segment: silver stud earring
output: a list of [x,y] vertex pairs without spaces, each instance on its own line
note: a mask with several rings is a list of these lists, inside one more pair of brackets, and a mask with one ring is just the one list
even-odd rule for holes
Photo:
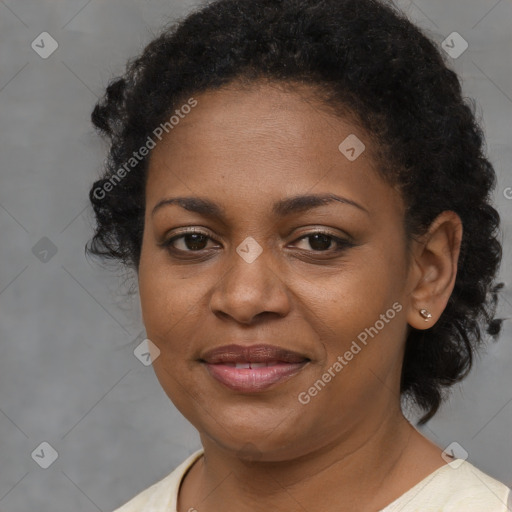
[[432,318],[432,314],[427,310],[425,309],[421,309],[419,312],[422,317],[427,321],[431,318]]

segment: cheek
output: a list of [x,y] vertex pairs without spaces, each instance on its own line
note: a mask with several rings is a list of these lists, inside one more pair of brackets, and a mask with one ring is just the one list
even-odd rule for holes
[[184,273],[172,269],[168,263],[141,258],[139,274],[139,291],[143,322],[147,333],[147,337],[157,345],[161,352],[160,363],[177,368],[177,363],[183,364],[193,357],[197,339],[201,339],[203,321],[208,311],[208,291],[219,275],[205,272],[199,277],[195,271],[191,276],[184,277]]
[[[314,287],[311,282],[303,281],[302,290],[298,292],[308,298],[307,306],[313,313],[312,317],[317,319],[317,323],[320,327],[324,326],[328,335],[330,327],[331,335],[339,334],[341,338],[345,339],[346,335],[353,336],[379,319],[379,315],[384,313],[401,297],[402,275],[396,271],[401,267],[401,263],[392,258],[387,260],[385,255],[377,254],[373,250],[365,249],[354,255],[349,262],[337,271],[321,280],[316,280]],[[304,315],[309,315],[305,310]]]
[[311,322],[315,322],[315,330],[323,345],[324,351],[323,371],[337,361],[339,356],[344,358],[343,369],[336,380],[341,381],[359,393],[363,391],[360,387],[362,381],[373,375],[385,376],[394,371],[400,362],[406,330],[406,323],[404,319],[403,290],[405,275],[405,260],[399,253],[368,246],[360,250],[337,275],[325,279],[320,286],[310,287],[308,305],[304,314]]
[[187,292],[165,281],[153,278],[145,282],[140,291],[141,306],[144,325],[147,333],[147,337],[159,347],[163,354],[171,350],[176,353],[183,349],[184,345],[180,340],[180,332],[191,327],[189,317],[194,316],[194,308],[200,307],[193,299],[189,298]]
[[142,246],[138,277],[139,293],[143,320],[150,339],[150,331],[153,335],[163,336],[167,330],[181,318],[185,316],[187,309],[190,305],[187,297],[190,287],[186,286],[186,280],[177,279],[166,261],[164,252],[154,246],[155,242],[148,234],[148,230],[146,225],[145,235]]

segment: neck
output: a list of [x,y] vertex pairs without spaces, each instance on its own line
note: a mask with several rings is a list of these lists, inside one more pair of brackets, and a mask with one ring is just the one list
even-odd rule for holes
[[399,475],[404,475],[408,470],[405,454],[419,453],[419,443],[428,443],[409,423],[398,410],[396,414],[386,414],[386,420],[356,424],[351,431],[312,452],[279,462],[247,461],[220,447],[206,436],[202,437],[205,456],[196,463],[187,477],[188,483],[180,492],[179,511],[197,510],[201,512],[225,511],[250,512],[274,510],[315,510],[335,511],[364,510],[371,505],[373,510],[384,507],[417,481],[410,480],[403,489],[395,483]]

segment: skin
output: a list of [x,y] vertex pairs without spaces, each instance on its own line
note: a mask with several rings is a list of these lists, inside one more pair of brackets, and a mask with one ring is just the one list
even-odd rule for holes
[[[261,82],[245,89],[232,85],[195,96],[199,104],[153,149],[147,171],[145,228],[138,274],[142,314],[148,337],[161,351],[153,363],[157,378],[170,399],[199,432],[205,452],[186,475],[179,492],[178,511],[266,511],[271,510],[374,511],[384,507],[443,464],[441,449],[422,436],[404,417],[400,409],[400,375],[407,330],[431,328],[443,311],[454,286],[462,229],[458,215],[443,211],[420,241],[413,241],[407,253],[403,201],[398,191],[376,174],[371,137],[347,118],[333,117],[316,103],[314,91],[303,86],[292,90]],[[228,344],[270,343],[299,352],[311,360],[297,375],[264,392],[250,395],[230,390],[211,378],[198,359],[205,350]],[[297,401],[298,394],[308,390],[365,329],[373,325],[397,301],[403,308],[306,406]],[[279,218],[270,210],[275,202],[294,195],[334,193],[361,206],[335,202]],[[179,196],[203,197],[217,203],[225,210],[225,221],[170,204],[150,213],[161,199]],[[351,133],[363,141],[367,149],[351,163],[337,147]],[[188,237],[174,241],[175,252],[159,244],[185,228],[195,228],[211,237],[197,241]],[[262,247],[262,253],[249,264],[235,250],[249,236]],[[334,241],[316,242],[309,237],[322,228],[334,236],[354,242],[337,253]],[[424,307],[433,314],[428,323],[418,313]]]

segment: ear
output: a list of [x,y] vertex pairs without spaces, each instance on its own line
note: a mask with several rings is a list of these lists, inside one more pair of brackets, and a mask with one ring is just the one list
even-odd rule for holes
[[[410,290],[407,318],[409,325],[417,329],[423,330],[432,327],[438,320],[445,308],[454,287],[457,271],[457,267],[463,230],[461,218],[454,212],[450,211],[444,211],[433,221],[427,233],[418,240],[413,241],[412,248],[411,266],[409,270]],[[419,312],[425,308],[432,316],[425,319]]]

